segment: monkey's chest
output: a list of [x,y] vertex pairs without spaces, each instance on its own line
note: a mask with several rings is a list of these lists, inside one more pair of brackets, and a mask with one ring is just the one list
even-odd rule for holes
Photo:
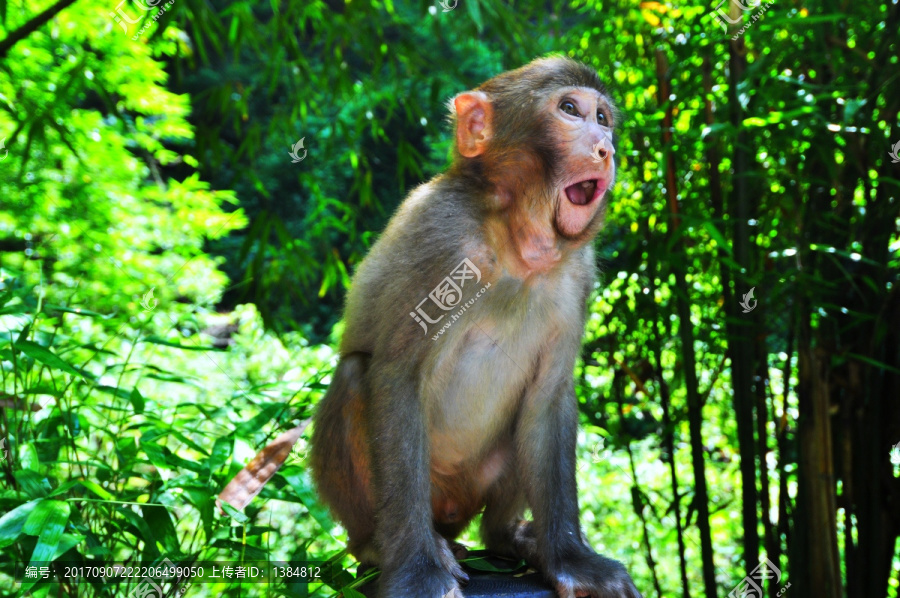
[[552,326],[536,312],[505,321],[472,318],[471,322],[456,322],[462,327],[446,339],[446,346],[440,347],[436,357],[423,372],[422,381],[432,447],[432,459],[450,469],[485,457],[509,431],[521,407],[523,395],[529,383],[533,383],[542,360],[554,348]]

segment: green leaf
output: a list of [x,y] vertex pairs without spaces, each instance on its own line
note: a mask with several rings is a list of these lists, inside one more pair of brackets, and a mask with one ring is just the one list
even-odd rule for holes
[[464,561],[467,566],[480,571],[501,573],[517,571],[518,570],[525,566],[525,562],[521,561],[515,562],[511,561],[508,567],[499,567],[489,562],[486,559],[479,557],[471,559],[465,559]]
[[133,388],[129,396],[130,401],[133,407],[136,414],[143,414],[146,402],[144,398],[141,394],[137,388]]
[[233,16],[231,20],[228,36],[229,42],[232,46],[236,43],[240,24],[238,16]]
[[236,509],[231,505],[224,501],[220,501],[219,505],[223,510],[227,514],[233,519],[239,523],[243,524],[248,522],[250,520],[248,516]]
[[227,553],[232,554],[235,560],[267,560],[269,553],[265,550],[256,547],[249,544],[244,544],[230,540],[227,540],[219,538],[212,542],[211,546],[217,548],[222,548],[227,549]]
[[131,392],[125,389],[104,385],[99,385],[99,384],[94,387],[100,391],[117,397],[122,399],[131,400],[132,396]]
[[846,356],[866,363],[878,369],[889,371],[895,374],[900,374],[900,369],[894,367],[888,364],[879,361],[870,357],[854,353],[847,353]]
[[713,223],[709,221],[704,221],[702,226],[710,235],[716,243],[718,247],[725,251],[730,257],[732,254],[732,249],[730,245],[722,234]]
[[43,499],[38,499],[19,505],[19,506],[0,517],[0,548],[11,545],[19,536],[22,533],[24,524],[32,511]]
[[79,480],[80,484],[87,489],[91,491],[98,496],[106,500],[114,500],[115,497],[111,493],[104,489],[96,483],[92,481],[86,480]]
[[266,423],[272,419],[281,410],[285,408],[284,404],[280,403],[271,403],[265,407],[254,417],[238,426],[234,433],[238,436],[245,438],[256,432]]
[[233,445],[233,438],[229,436],[217,438],[210,455],[206,462],[206,466],[210,475],[217,471],[227,462],[228,458],[231,454]]
[[116,510],[133,528],[128,530],[131,533],[137,532],[138,537],[143,541],[145,547],[143,555],[147,558],[156,558],[159,554],[154,537],[146,521],[129,507],[117,506]]
[[179,544],[177,535],[170,512],[164,507],[156,505],[144,505],[142,508],[144,519],[146,521],[153,533],[156,541],[163,546],[168,553],[177,553],[179,550]]
[[22,492],[29,498],[41,498],[47,496],[51,489],[47,478],[43,475],[31,469],[24,468],[14,472],[14,477],[19,485]]
[[24,469],[30,470],[36,472],[41,472],[41,462],[36,448],[34,442],[28,442],[19,446],[20,459],[20,463]]
[[33,321],[29,321],[22,329],[19,334],[17,339],[13,343],[15,346],[15,343],[22,342],[26,341],[28,336],[30,333]]
[[71,480],[58,486],[48,493],[48,497],[65,496],[73,487],[81,485],[81,480]]
[[750,117],[745,119],[742,123],[744,127],[760,127],[769,124],[767,120],[757,117]]
[[64,533],[59,542],[53,560],[55,560],[59,558],[69,550],[80,544],[85,540],[86,536],[81,534],[73,533]]
[[72,308],[67,306],[51,303],[47,303],[43,305],[45,310],[52,310],[79,315],[100,318],[107,320],[114,318],[114,314],[104,314],[81,308]]
[[196,461],[185,459],[173,453],[168,447],[159,445],[153,442],[146,441],[142,438],[141,445],[142,449],[154,466],[160,469],[170,469],[175,470],[182,468],[197,472],[203,471],[203,466]]
[[142,337],[138,342],[144,342],[161,345],[192,351],[209,351],[222,352],[226,349],[212,346],[196,346],[184,345],[155,336]]
[[86,377],[84,373],[75,368],[58,356],[49,349],[32,341],[26,340],[20,340],[14,343],[13,347],[39,362],[40,362],[50,367],[82,378]]
[[313,488],[307,472],[297,467],[291,466],[286,466],[278,471],[276,475],[280,476],[286,480],[296,493],[313,518],[320,526],[325,531],[330,531],[334,526],[327,509],[318,502],[317,495]]
[[484,27],[484,24],[480,9],[479,0],[465,0],[465,5],[473,22],[474,22],[479,33],[483,31]]
[[[0,310],[0,315],[16,315],[28,313],[32,308],[24,303],[19,302],[17,303],[12,303],[4,305]],[[4,0],[0,0],[1,3]]]
[[31,562],[48,562],[53,560],[58,545],[67,524],[70,512],[70,508],[67,502],[55,500],[44,500],[37,504],[28,516],[23,527],[22,532],[39,537],[31,557]]

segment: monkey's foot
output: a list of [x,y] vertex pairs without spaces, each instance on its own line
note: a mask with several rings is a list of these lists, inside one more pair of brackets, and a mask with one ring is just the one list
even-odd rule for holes
[[521,558],[532,567],[541,570],[541,560],[534,530],[533,522],[528,520],[521,520],[513,524],[497,537],[487,541],[487,546],[490,551],[496,554],[513,558]]
[[380,583],[379,598],[464,598],[454,575],[433,563],[429,565],[418,563],[414,566],[407,565],[393,573],[384,572]]
[[552,581],[560,598],[642,598],[625,569],[619,562],[601,556],[591,552],[586,552],[573,556],[568,556],[551,571],[545,573]]
[[465,559],[468,555],[468,549],[462,544],[458,542],[451,540],[447,540],[451,551],[455,558],[455,559],[460,560]]
[[[393,571],[385,569],[380,583],[379,598],[465,598],[459,588],[459,583],[466,584],[470,579],[457,561],[450,542],[436,534],[435,541],[437,552],[436,559],[426,558],[422,555],[413,555],[403,562]],[[466,550],[463,546],[453,542],[456,548]]]

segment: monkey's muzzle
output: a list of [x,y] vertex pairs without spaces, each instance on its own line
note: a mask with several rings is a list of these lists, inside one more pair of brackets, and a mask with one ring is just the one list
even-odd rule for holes
[[599,197],[603,193],[605,185],[602,185],[598,179],[590,179],[572,185],[565,188],[565,193],[570,202],[576,205],[587,205]]

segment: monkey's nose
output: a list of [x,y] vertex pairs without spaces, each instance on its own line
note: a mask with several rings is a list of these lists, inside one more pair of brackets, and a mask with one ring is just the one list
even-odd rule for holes
[[595,161],[599,162],[605,160],[616,152],[610,140],[604,135],[600,139],[592,148],[592,152],[596,156]]

